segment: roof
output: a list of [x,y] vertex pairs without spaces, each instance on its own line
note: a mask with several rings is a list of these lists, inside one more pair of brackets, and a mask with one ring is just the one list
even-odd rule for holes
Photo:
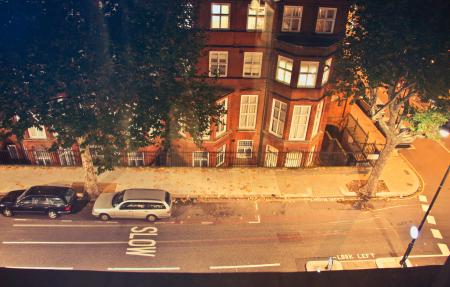
[[59,194],[67,192],[70,188],[71,187],[57,186],[33,186],[27,190],[26,193],[28,195],[42,195],[55,194]]
[[124,201],[131,200],[148,200],[148,199],[164,201],[165,199],[166,191],[157,189],[126,189],[124,195],[123,199]]

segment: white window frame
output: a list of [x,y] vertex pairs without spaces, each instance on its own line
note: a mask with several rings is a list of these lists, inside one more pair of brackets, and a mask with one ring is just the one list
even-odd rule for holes
[[278,57],[276,73],[276,77],[275,77],[277,81],[285,84],[290,85],[291,81],[293,66],[293,60],[289,58],[279,55]]
[[303,153],[298,151],[296,152],[290,152],[286,153],[285,166],[286,167],[294,168],[297,167],[301,167],[302,157],[303,159]]
[[[216,30],[225,30],[230,29],[230,22],[231,4],[229,3],[211,3],[211,19],[210,28]],[[223,9],[224,5],[228,7],[228,13],[223,13]],[[219,12],[217,13],[214,12],[214,6],[219,6]],[[216,19],[215,18],[219,20],[218,22],[219,26],[215,27],[214,26],[215,21],[212,19]],[[225,22],[222,21],[224,20]]]
[[247,17],[247,31],[263,31],[265,28],[265,23],[266,11],[265,6],[258,6],[257,8],[253,8],[251,4],[249,6],[248,4]]
[[323,67],[322,79],[321,84],[322,86],[326,84],[328,82],[330,73],[331,66],[332,60],[332,58],[330,58],[326,60]]
[[313,162],[315,150],[316,146],[313,146],[309,153],[307,162],[306,166],[311,166]]
[[[236,158],[240,158],[251,159],[253,156],[253,141],[251,140],[239,140],[237,145],[237,149]],[[246,145],[243,143],[250,143],[250,145]],[[249,154],[250,156],[247,155]],[[249,149],[249,153],[248,151]]]
[[19,159],[19,155],[18,150],[16,145],[12,144],[9,144],[5,147],[7,147],[8,152],[11,159]]
[[[192,166],[195,167],[208,167],[209,165],[209,153],[205,151],[197,151],[192,153]],[[206,154],[206,160],[204,156],[204,155]],[[195,164],[197,163],[201,164],[199,165]],[[206,165],[203,165],[203,163],[206,163]],[[198,156],[199,155],[201,156]]]
[[275,167],[277,166],[278,156],[278,149],[270,145],[266,145],[266,149],[264,165],[266,167]]
[[314,123],[311,137],[313,137],[317,134],[320,124],[320,122],[322,114],[323,108],[323,102],[325,101],[321,101],[317,106],[317,107],[315,115]]
[[[269,132],[274,135],[278,137],[282,137],[283,135],[285,122],[286,120],[287,108],[287,104],[279,100],[275,99],[273,99],[272,107],[272,111],[270,121],[270,125]],[[284,117],[283,114],[283,106],[284,108]],[[280,107],[277,107],[277,103],[278,105]]]
[[30,140],[31,139],[47,139],[45,128],[44,126],[40,126],[41,129],[38,128],[33,126],[33,127],[28,128],[28,132]]
[[60,160],[60,164],[63,166],[75,166],[76,164],[75,156],[73,150],[70,148],[62,148],[58,150],[58,155]]
[[[218,77],[227,77],[228,63],[228,51],[209,51],[209,77],[214,77],[218,75]],[[215,60],[218,62],[214,65],[218,67],[213,71],[212,67],[213,63],[212,65],[213,60]],[[224,74],[220,74],[220,66],[224,66],[224,70],[225,70]],[[225,64],[219,62],[224,59],[225,60]],[[219,74],[217,74],[216,75],[216,71],[219,71]]]
[[242,74],[244,78],[260,78],[261,76],[262,61],[263,53],[261,52],[244,52],[243,70],[243,74]]
[[144,166],[144,153],[142,152],[128,152],[127,154],[128,162],[128,166]]
[[221,104],[224,108],[225,109],[225,113],[220,116],[219,121],[216,126],[216,137],[218,137],[222,135],[226,132],[227,128],[227,122],[228,112],[227,114],[228,108],[228,98],[224,98],[217,103],[220,107]]
[[223,146],[219,148],[216,152],[216,167],[222,166],[225,162],[226,150],[226,144],[223,145]]
[[[283,13],[283,17],[281,29],[282,32],[300,32],[301,28],[301,23],[303,11],[303,6],[295,6],[285,5],[284,8]],[[292,15],[287,15],[287,11],[288,9],[292,9],[292,11],[299,10],[299,16],[294,16],[294,13],[290,14]],[[298,27],[293,27],[294,20],[298,20]],[[288,23],[289,27],[285,27],[284,23]]]
[[[289,140],[298,141],[304,141],[306,138],[308,129],[310,113],[311,111],[311,106],[309,105],[294,105],[292,116],[290,131],[289,136]],[[295,132],[297,131],[297,134],[300,129],[303,129],[303,133],[299,135],[295,136]],[[306,123],[301,123],[301,121],[302,117],[306,117]],[[304,109],[306,109],[307,113],[303,114],[299,113]]]
[[[327,7],[319,7],[317,16],[316,27],[315,32],[321,34],[331,34],[334,32],[334,28],[336,19],[337,12],[337,8]],[[326,24],[327,22],[331,22],[331,30],[329,31],[325,31]],[[334,11],[333,16],[332,18],[328,18],[328,11]],[[324,11],[325,15],[325,17],[321,17],[321,12]],[[321,32],[320,27],[323,27]]]
[[[257,116],[258,104],[258,95],[241,95],[240,107],[239,124],[239,129],[254,130],[256,127]],[[244,103],[244,99],[247,98],[247,103]],[[250,112],[253,108],[255,112]],[[250,102],[254,99],[254,103]]]
[[298,80],[297,87],[302,88],[315,88],[316,86],[318,72],[319,66],[319,62],[315,61],[301,61],[299,71],[299,75]]

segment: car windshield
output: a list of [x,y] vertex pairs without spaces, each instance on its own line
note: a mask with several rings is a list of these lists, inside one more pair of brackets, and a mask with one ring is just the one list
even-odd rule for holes
[[120,192],[117,192],[119,193],[115,194],[112,200],[112,206],[114,207],[116,206],[123,201],[124,191]]

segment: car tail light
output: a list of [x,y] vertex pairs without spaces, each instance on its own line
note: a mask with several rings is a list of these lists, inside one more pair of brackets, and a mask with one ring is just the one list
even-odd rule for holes
[[70,211],[71,209],[71,205],[68,205],[64,207],[64,211]]

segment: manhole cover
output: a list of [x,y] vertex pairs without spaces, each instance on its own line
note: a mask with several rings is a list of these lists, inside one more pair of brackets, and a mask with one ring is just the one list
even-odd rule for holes
[[277,233],[277,235],[279,242],[293,242],[300,241],[302,240],[301,236],[299,232],[287,232],[285,233]]

